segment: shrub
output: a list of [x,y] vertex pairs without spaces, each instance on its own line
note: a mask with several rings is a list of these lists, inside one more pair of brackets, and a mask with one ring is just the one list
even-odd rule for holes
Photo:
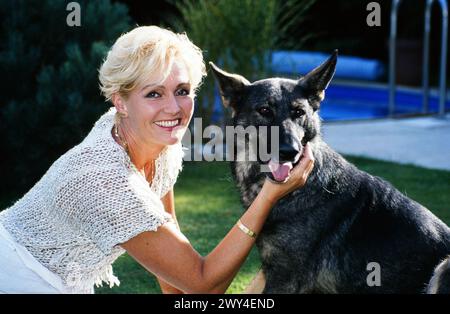
[[129,30],[131,23],[126,6],[105,0],[97,1],[77,1],[81,7],[81,27],[69,27],[66,23],[67,12],[66,10],[67,0],[5,0],[0,7],[0,17],[3,22],[0,28],[0,33],[3,39],[0,43],[0,63],[2,92],[0,96],[0,132],[3,137],[0,159],[1,189],[23,191],[35,183],[59,156],[81,141],[107,106],[100,94],[98,86],[97,71],[109,47],[121,33]]

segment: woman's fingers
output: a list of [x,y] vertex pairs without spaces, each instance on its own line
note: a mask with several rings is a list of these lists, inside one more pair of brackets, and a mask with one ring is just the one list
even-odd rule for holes
[[299,162],[294,168],[291,177],[295,177],[306,178],[312,170],[314,165],[314,157],[309,143],[307,143],[304,147],[304,152]]
[[303,154],[304,158],[308,159],[310,162],[314,163],[314,158],[309,141],[304,147],[304,152]]

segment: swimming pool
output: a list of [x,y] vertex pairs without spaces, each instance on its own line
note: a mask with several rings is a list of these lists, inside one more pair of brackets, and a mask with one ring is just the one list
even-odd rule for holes
[[[320,115],[324,121],[349,120],[368,119],[388,117],[388,106],[389,90],[388,85],[376,84],[366,84],[332,83],[327,90],[324,101],[322,102]],[[405,115],[420,114],[422,111],[422,91],[419,89],[397,87],[394,115]],[[428,113],[438,113],[438,98],[437,93],[430,93]],[[450,102],[447,98],[446,106],[446,110],[450,110]]]

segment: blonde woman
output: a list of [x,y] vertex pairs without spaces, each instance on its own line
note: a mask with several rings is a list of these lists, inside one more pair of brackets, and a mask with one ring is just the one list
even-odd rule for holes
[[126,251],[146,269],[157,277],[164,293],[223,293],[232,281],[253,245],[273,204],[287,193],[302,186],[313,166],[313,159],[309,149],[285,184],[275,184],[267,181],[251,206],[213,251],[205,257],[200,256],[179,229],[175,213],[173,188],[182,164],[182,153],[180,141],[192,117],[195,92],[206,72],[201,52],[186,36],[153,26],[136,28],[120,37],[111,48],[99,72],[102,93],[114,106],[99,119],[85,139],[58,159],[36,185],[11,207],[0,213],[0,293],[93,293],[95,284],[106,282],[111,286],[120,282],[112,273],[112,263]]

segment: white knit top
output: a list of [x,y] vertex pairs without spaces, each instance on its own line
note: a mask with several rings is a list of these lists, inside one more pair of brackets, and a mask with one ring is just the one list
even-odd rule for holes
[[111,264],[126,251],[118,245],[145,231],[153,231],[172,218],[164,209],[161,199],[173,186],[181,169],[183,154],[181,144],[170,145],[162,152],[156,161],[155,175],[151,186],[136,168],[123,148],[113,140],[111,132],[114,122],[115,108],[111,108],[96,123],[86,138],[79,144],[60,157],[49,169],[33,188],[12,206],[0,213],[0,221],[18,243],[24,246],[42,265],[62,278],[69,291],[75,293],[91,293],[94,285],[98,285],[105,281],[111,286],[120,282],[113,274]]

